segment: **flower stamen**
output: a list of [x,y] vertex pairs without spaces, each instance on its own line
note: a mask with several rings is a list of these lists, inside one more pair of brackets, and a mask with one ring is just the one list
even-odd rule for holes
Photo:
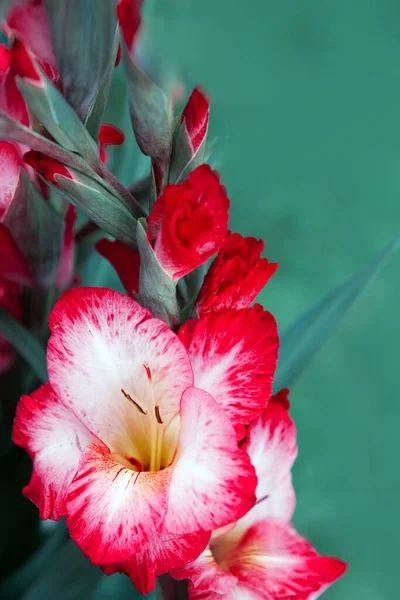
[[155,414],[157,421],[159,424],[163,424],[163,421],[160,414],[159,406],[155,406]]
[[147,415],[147,411],[144,410],[129,394],[125,392],[125,390],[121,388],[121,391],[125,398],[129,401],[134,405],[135,405],[141,414],[146,415]]

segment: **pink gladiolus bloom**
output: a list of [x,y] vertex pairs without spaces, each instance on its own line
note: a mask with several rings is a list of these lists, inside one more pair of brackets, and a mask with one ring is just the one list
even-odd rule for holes
[[248,452],[258,477],[257,502],[247,515],[226,531],[216,531],[205,550],[197,560],[180,570],[173,571],[173,575],[178,579],[190,578],[189,595],[190,600],[314,600],[345,572],[347,565],[338,559],[320,556],[307,540],[300,536],[289,523],[296,505],[290,470],[297,455],[296,434],[294,425],[288,414],[287,389],[273,398],[261,415],[250,425],[244,447]]
[[259,307],[229,314],[230,332],[229,337],[218,314],[183,335],[185,345],[167,326],[130,298],[107,289],[83,288],[67,291],[53,308],[49,323],[52,334],[47,353],[50,382],[19,402],[12,439],[28,450],[34,462],[34,473],[25,493],[39,508],[41,517],[58,519],[65,514],[70,535],[95,564],[100,564],[108,574],[116,570],[127,572],[140,590],[147,594],[154,586],[156,576],[191,561],[203,551],[213,530],[223,527],[245,515],[254,504],[256,480],[247,452],[237,445],[236,414],[241,425],[263,409],[268,401],[277,357],[278,340],[274,318]]

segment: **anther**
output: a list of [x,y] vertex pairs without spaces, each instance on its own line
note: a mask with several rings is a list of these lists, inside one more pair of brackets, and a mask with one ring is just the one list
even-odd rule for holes
[[121,388],[121,391],[125,398],[133,404],[134,404],[141,414],[142,413],[143,415],[147,415],[147,411],[144,410],[132,397]]
[[155,414],[157,421],[159,424],[163,424],[163,421],[160,414],[159,406],[155,406]]

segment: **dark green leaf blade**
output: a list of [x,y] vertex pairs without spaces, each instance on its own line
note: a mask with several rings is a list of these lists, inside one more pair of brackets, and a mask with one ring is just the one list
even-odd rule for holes
[[48,379],[46,363],[46,354],[45,350],[38,340],[20,323],[11,316],[4,308],[0,307],[0,334],[6,338],[14,347],[17,351],[26,361],[42,382],[46,382]]
[[102,574],[100,568],[92,565],[87,557],[85,557],[79,547],[69,539],[56,551],[39,573],[39,575],[30,587],[23,595],[21,600],[41,600],[53,598],[59,600],[71,600],[88,598],[96,586]]
[[375,279],[389,257],[397,251],[400,245],[400,238],[396,238],[375,256],[367,265],[354,275],[325,295],[315,305],[300,316],[281,337],[278,366],[274,384],[274,391],[287,387],[292,387],[316,354],[339,325],[343,318],[359,297]]

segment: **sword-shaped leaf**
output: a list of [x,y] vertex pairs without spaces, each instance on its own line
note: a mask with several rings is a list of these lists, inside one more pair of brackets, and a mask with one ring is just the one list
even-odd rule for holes
[[336,287],[302,315],[293,324],[281,337],[278,366],[274,384],[275,391],[288,387],[292,387],[316,354],[339,325],[343,318],[359,297],[374,280],[387,260],[400,247],[400,238],[396,238],[382,250],[360,271]]
[[16,350],[26,361],[42,382],[48,381],[46,362],[46,353],[40,342],[20,323],[4,308],[0,306],[0,334],[12,344]]

